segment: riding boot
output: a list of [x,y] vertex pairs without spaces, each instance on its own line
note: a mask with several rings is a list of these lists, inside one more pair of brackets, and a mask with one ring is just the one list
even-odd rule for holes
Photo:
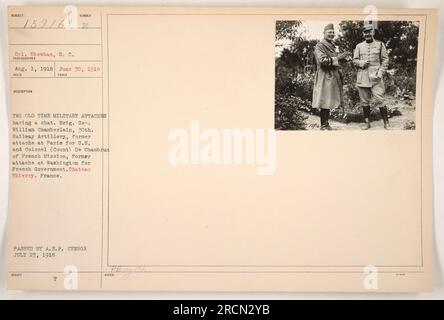
[[320,122],[321,126],[320,128],[321,130],[325,130],[326,124],[326,115],[325,113],[326,109],[322,108],[320,110]]
[[365,124],[362,128],[362,130],[367,130],[371,128],[370,121],[370,106],[363,106],[363,111]]
[[388,115],[388,111],[386,106],[384,106],[379,108],[381,115],[381,116],[383,120],[385,130],[386,129],[388,129],[389,125]]
[[321,130],[332,130],[334,129],[330,126],[328,121],[329,119],[330,110],[322,108],[321,111]]

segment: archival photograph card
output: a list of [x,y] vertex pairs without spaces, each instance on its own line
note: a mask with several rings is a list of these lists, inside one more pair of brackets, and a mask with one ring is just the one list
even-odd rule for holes
[[243,8],[37,6],[12,6],[8,8],[10,169],[8,232],[8,289],[20,290],[263,291],[419,292],[433,290],[432,249],[432,134],[433,78],[437,19],[435,9],[382,9],[370,14],[361,9]]

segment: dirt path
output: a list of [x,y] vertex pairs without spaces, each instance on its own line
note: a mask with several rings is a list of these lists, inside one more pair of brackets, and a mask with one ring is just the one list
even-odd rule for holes
[[[415,108],[407,105],[401,106],[403,107],[397,106],[400,110],[402,114],[399,116],[392,117],[389,119],[390,125],[390,130],[401,130],[405,129],[405,124],[412,121],[415,122]],[[337,121],[330,119],[329,122],[331,127],[337,130],[361,130],[364,124],[355,122],[345,123]],[[307,130],[313,130],[320,129],[320,121],[319,117],[308,113],[303,113],[308,117],[305,121],[307,125]],[[379,120],[380,121],[371,121],[371,130],[384,130],[383,121]]]

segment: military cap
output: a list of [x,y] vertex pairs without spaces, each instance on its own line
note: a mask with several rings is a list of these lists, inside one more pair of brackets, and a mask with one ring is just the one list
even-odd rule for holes
[[334,30],[334,26],[331,22],[330,24],[328,24],[324,27],[324,31],[330,30]]
[[369,23],[364,23],[363,31],[367,31],[372,30],[374,29],[373,24]]

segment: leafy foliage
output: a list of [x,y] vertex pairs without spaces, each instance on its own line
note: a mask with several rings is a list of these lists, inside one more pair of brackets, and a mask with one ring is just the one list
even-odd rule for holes
[[296,96],[290,96],[276,95],[275,100],[275,129],[280,130],[305,130],[306,126],[304,121],[306,120],[307,116],[303,114],[300,110],[310,108],[306,101]]

